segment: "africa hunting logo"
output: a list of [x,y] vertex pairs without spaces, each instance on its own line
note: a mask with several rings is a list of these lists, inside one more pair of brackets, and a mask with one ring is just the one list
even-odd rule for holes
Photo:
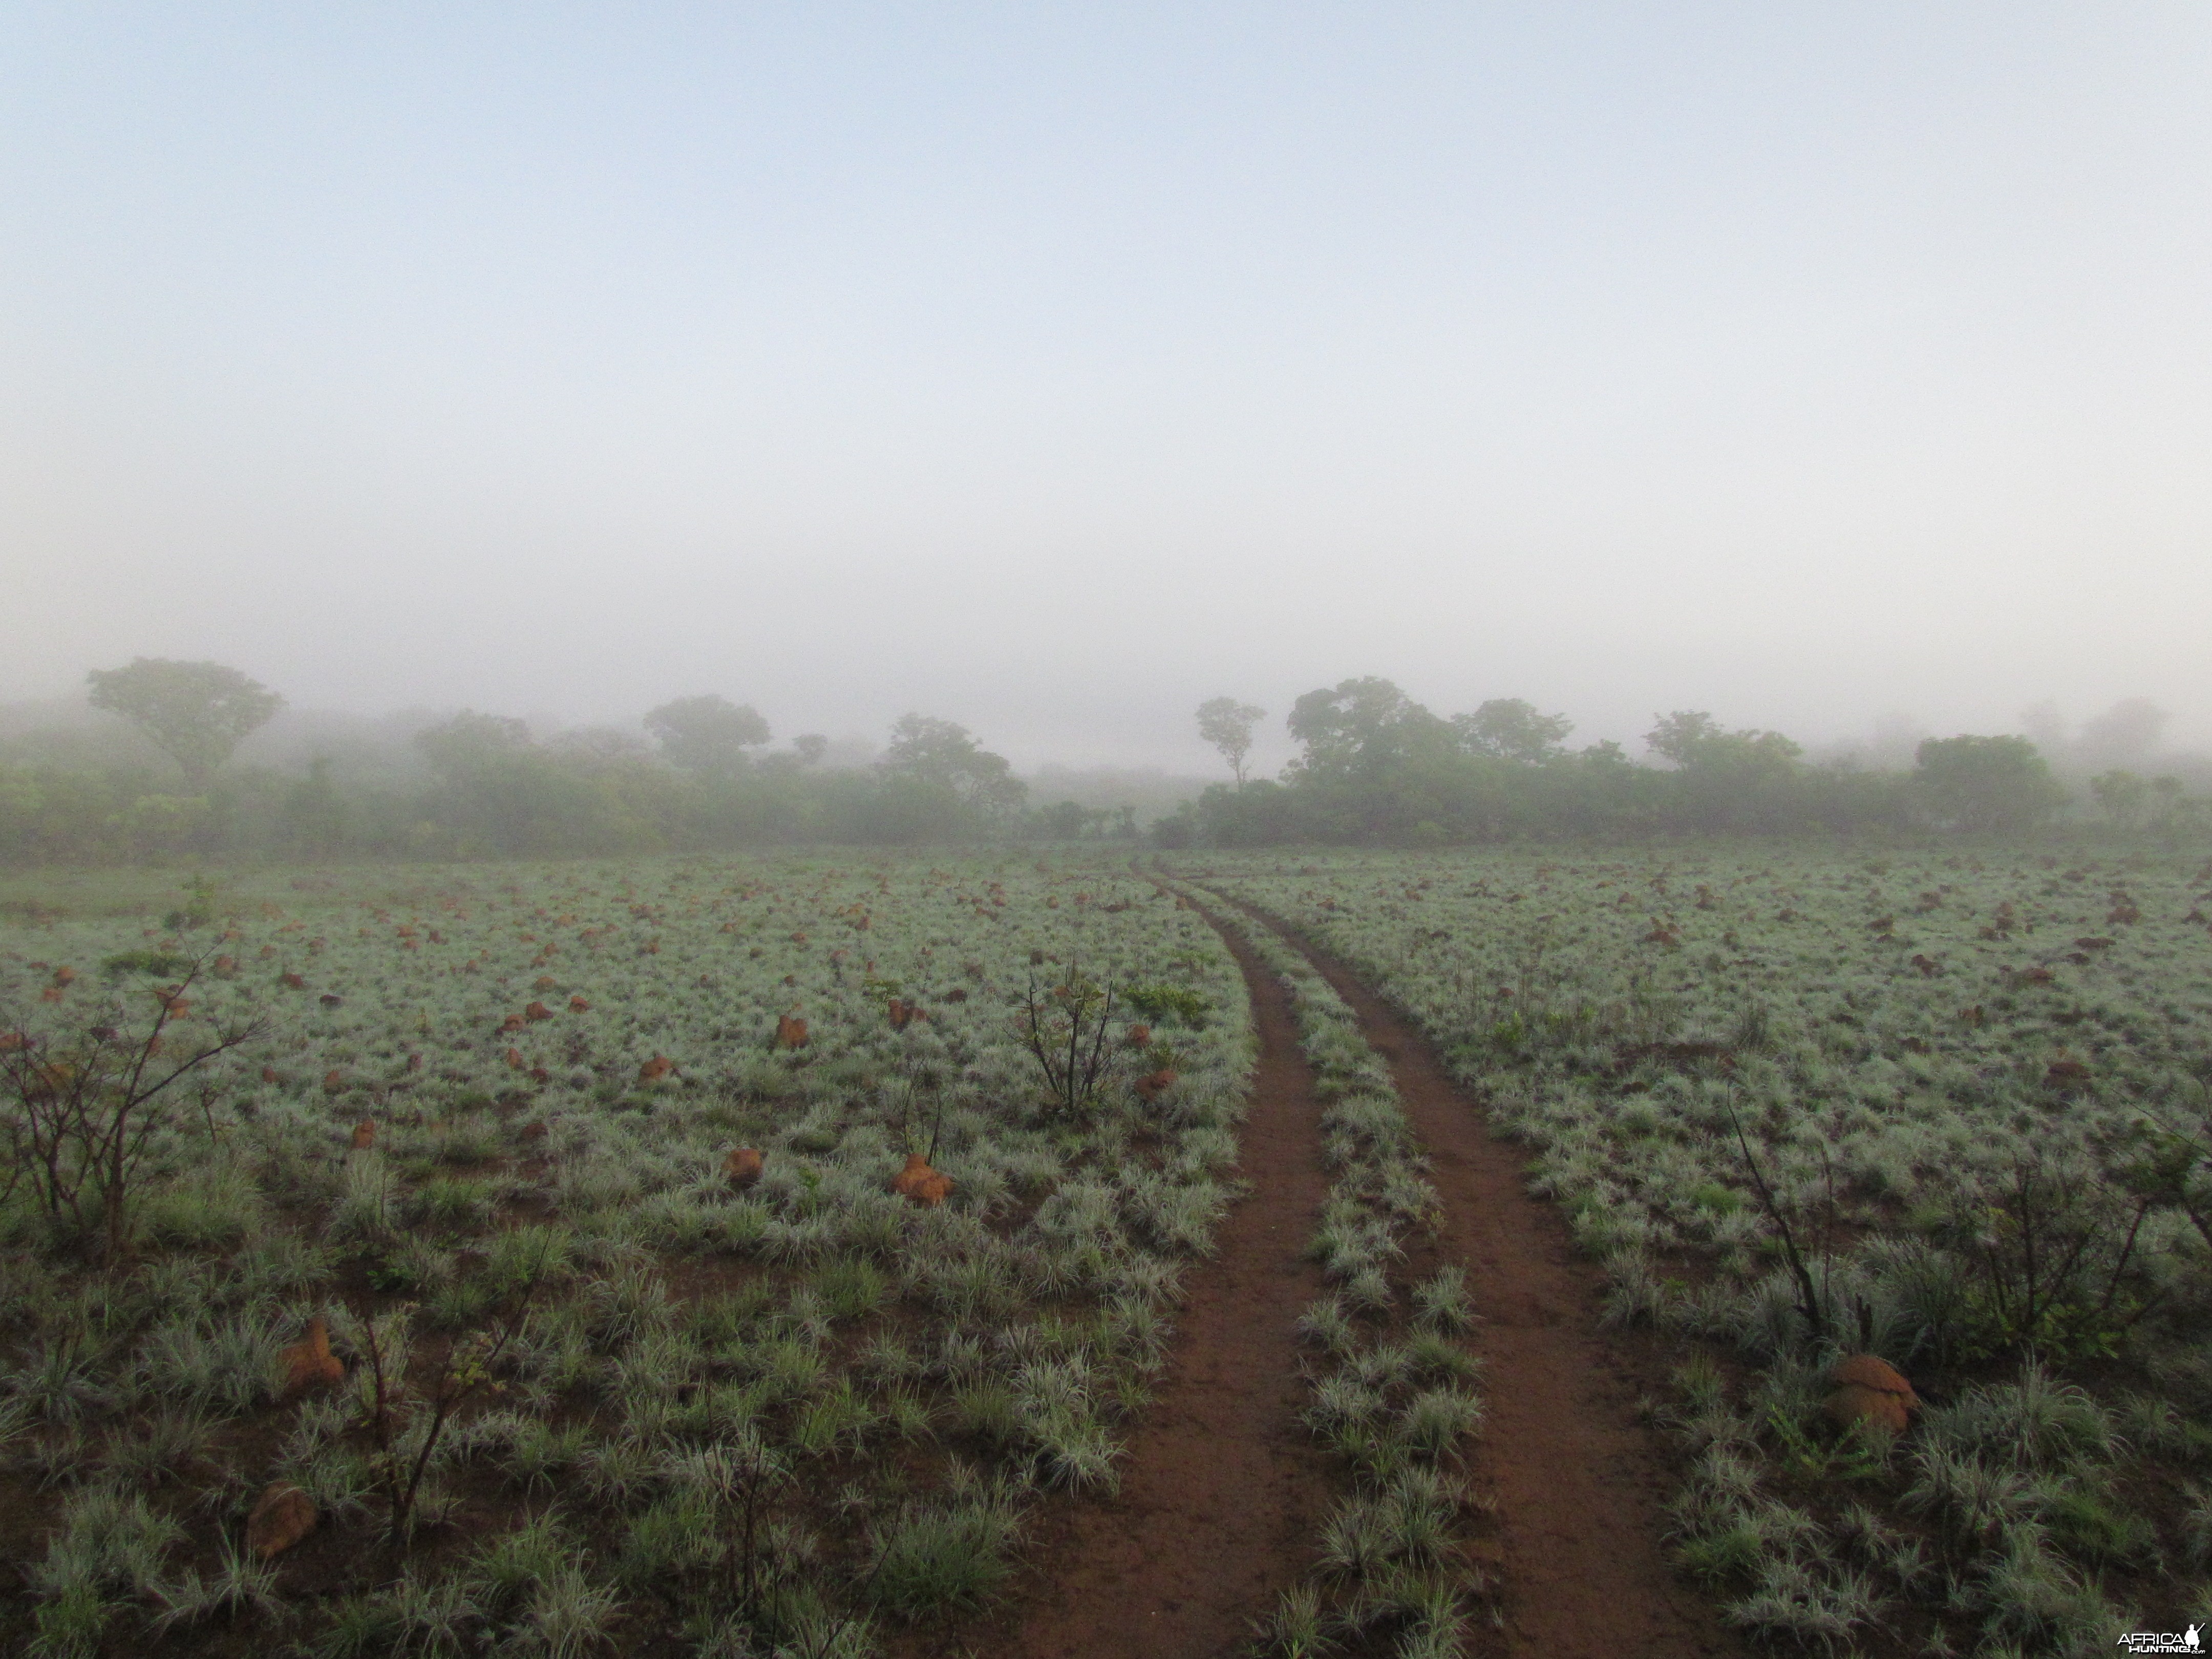
[[2202,1626],[2192,1622],[2183,1633],[2146,1632],[2129,1632],[2119,1637],[2116,1645],[2130,1655],[2201,1655],[2203,1650],[2200,1634]]

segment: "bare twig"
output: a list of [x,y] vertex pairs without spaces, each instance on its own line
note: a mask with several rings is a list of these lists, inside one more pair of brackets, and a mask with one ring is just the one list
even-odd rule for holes
[[1070,1116],[1079,1115],[1090,1105],[1109,1060],[1108,1036],[1114,1007],[1114,991],[1086,978],[1073,961],[1060,981],[1041,997],[1037,975],[1031,969],[1019,1029],[1023,1041],[1038,1064],[1055,1104]]
[[1798,1310],[1818,1342],[1826,1341],[1829,1333],[1826,1310],[1796,1239],[1796,1233],[1752,1152],[1745,1132],[1731,1103],[1724,1107],[1747,1170],[1767,1215],[1782,1241],[1785,1261],[1798,1289]]
[[[90,1234],[95,1213],[102,1220],[105,1252],[112,1260],[125,1248],[137,1172],[151,1143],[173,1120],[161,1098],[172,1085],[232,1049],[260,1038],[266,1028],[258,1019],[232,1024],[178,1060],[161,1060],[173,1023],[210,957],[190,960],[181,981],[155,993],[160,1008],[145,1036],[133,1041],[111,1024],[91,1026],[72,1044],[59,1047],[51,1038],[18,1030],[0,1051],[0,1135],[10,1168],[3,1198],[27,1177],[49,1218],[72,1219],[80,1236]],[[212,1091],[204,1089],[198,1098],[203,1121],[213,1136]]]

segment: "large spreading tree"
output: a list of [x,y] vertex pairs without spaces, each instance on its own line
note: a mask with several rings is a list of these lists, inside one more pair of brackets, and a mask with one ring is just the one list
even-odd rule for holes
[[239,671],[211,661],[190,662],[140,657],[124,668],[90,672],[88,700],[94,707],[118,714],[138,726],[183,771],[188,793],[202,793],[211,776],[246,737],[271,719],[283,706],[283,698]]
[[1517,698],[1496,698],[1486,702],[1472,713],[1452,715],[1450,723],[1463,749],[1472,756],[1528,763],[1545,763],[1565,755],[1564,740],[1574,729],[1573,722],[1563,714],[1543,714],[1529,702]]
[[645,726],[656,738],[667,761],[682,769],[707,775],[728,775],[744,769],[748,763],[747,749],[769,743],[773,733],[765,720],[750,705],[735,705],[716,693],[679,698],[654,708],[645,718]]

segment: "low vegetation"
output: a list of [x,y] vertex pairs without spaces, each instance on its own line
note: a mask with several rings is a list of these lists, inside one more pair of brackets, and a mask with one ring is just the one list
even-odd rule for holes
[[[902,1632],[946,1640],[1005,1593],[1041,1504],[1110,1494],[1170,1340],[1179,1293],[1230,1203],[1254,1040],[1241,973],[1201,915],[1124,868],[975,858],[597,862],[60,879],[0,934],[0,1478],[19,1588],[0,1603],[0,1643],[41,1656],[252,1650],[865,1655]],[[1861,854],[1723,847],[1560,860],[1520,854],[1205,855],[1205,882],[1283,920],[1395,998],[1531,1157],[1530,1176],[1605,1275],[1607,1320],[1673,1355],[1646,1413],[1680,1449],[1669,1539],[1679,1569],[1759,1642],[1838,1653],[2070,1653],[2212,1613],[2212,866],[2149,854],[2092,863],[2020,852]],[[1306,1419],[1341,1483],[1304,1575],[1258,1633],[1273,1651],[1462,1652],[1493,1609],[1463,1561],[1483,1404],[1468,1285],[1426,1240],[1439,1199],[1389,1079],[1346,1007],[1295,951],[1258,926],[1251,945],[1286,985],[1320,1088],[1329,1195],[1310,1247],[1329,1289],[1304,1312]]]
[[[2124,1629],[2174,1629],[2208,1613],[2205,1490],[2212,1473],[2212,1264],[2205,1224],[2212,1189],[2210,866],[2148,857],[2092,866],[2023,855],[1856,856],[1717,849],[1670,857],[1341,857],[1296,866],[1208,860],[1208,880],[1279,915],[1386,992],[1422,1024],[1534,1158],[1532,1177],[1607,1271],[1613,1322],[1655,1328],[1680,1347],[1676,1390],[1650,1409],[1680,1439],[1684,1480],[1673,1511],[1680,1563],[1723,1601],[1729,1619],[1764,1639],[1829,1650],[2105,1651]],[[1855,1353],[1888,1361],[1917,1392],[1901,1434],[1846,1408],[1832,1368]]]
[[[962,1617],[991,1601],[1040,1500],[1114,1489],[1121,1430],[1163,1360],[1181,1279],[1226,1206],[1251,1048],[1242,977],[1210,927],[1146,884],[1095,870],[1000,862],[842,864],[792,861],[356,871],[191,890],[162,921],[43,914],[0,939],[0,1127],[39,1146],[56,1098],[129,1115],[129,1181],[107,1176],[109,1139],[68,1140],[0,1198],[0,1463],[25,1593],[0,1603],[0,1646],[45,1655],[290,1647],[316,1654],[616,1651],[665,1643],[702,1654],[860,1655],[904,1624]],[[1082,1088],[1041,1062],[1029,1038],[1064,1009],[1082,1024]],[[1124,987],[1143,987],[1149,1018],[1123,1018]]]

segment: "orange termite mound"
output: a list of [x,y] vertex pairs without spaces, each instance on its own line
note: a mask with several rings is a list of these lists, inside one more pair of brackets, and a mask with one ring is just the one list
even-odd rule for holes
[[894,1030],[903,1030],[911,1024],[927,1021],[928,1017],[926,1011],[917,1004],[908,1002],[898,998],[891,998],[888,1004],[889,1017]]
[[541,1000],[534,1000],[528,1004],[524,1012],[524,1018],[531,1023],[555,1018],[554,1012]]
[[557,981],[550,975],[540,975],[533,982],[533,989],[541,992],[551,991],[557,988]]
[[1128,1028],[1124,1039],[1124,1046],[1133,1048],[1141,1048],[1149,1045],[1152,1040],[1152,1034],[1149,1025],[1145,1024],[1134,1024]]
[[356,1125],[352,1133],[351,1142],[352,1150],[359,1151],[371,1149],[374,1146],[376,1135],[376,1124],[374,1119],[364,1119]]
[[1174,1068],[1163,1068],[1139,1079],[1134,1086],[1138,1094],[1147,1103],[1155,1101],[1178,1079],[1179,1074]]
[[281,976],[282,982],[289,988],[305,988],[306,982],[303,975],[291,972],[285,972]]
[[1823,1406],[1827,1416],[1845,1428],[1862,1421],[1870,1421],[1893,1434],[1902,1434],[1909,1425],[1910,1414],[1919,1408],[1920,1402],[1910,1382],[1884,1360],[1863,1353],[1840,1360],[1830,1375],[1835,1387]]
[[956,1183],[951,1177],[935,1170],[921,1153],[910,1153],[904,1170],[890,1182],[890,1190],[920,1205],[933,1207],[940,1205],[954,1188]]
[[809,1040],[807,1022],[803,1018],[781,1014],[778,1018],[775,1042],[777,1048],[795,1049],[805,1047]]
[[346,1085],[343,1069],[334,1068],[327,1073],[323,1081],[323,1086],[326,1092],[334,1094],[342,1091]]
[[255,1504],[247,1519],[246,1545],[258,1559],[265,1561],[293,1547],[313,1530],[319,1516],[310,1498],[297,1486],[279,1483],[268,1487]]
[[512,1069],[520,1071],[527,1069],[527,1062],[519,1049],[511,1046],[504,1049],[502,1057],[506,1064]]
[[640,1066],[637,1081],[641,1084],[649,1084],[656,1082],[671,1074],[675,1069],[674,1061],[657,1054]]
[[764,1166],[763,1154],[758,1150],[748,1147],[739,1147],[731,1151],[726,1158],[725,1172],[729,1183],[738,1191],[748,1189],[760,1180]]
[[574,1012],[584,1012],[589,1011],[591,1005],[581,994],[573,994],[569,1000],[569,1009]]
[[304,1340],[281,1351],[279,1358],[284,1372],[284,1395],[288,1398],[315,1387],[334,1385],[344,1380],[344,1365],[331,1351],[325,1321],[319,1316],[310,1321]]

